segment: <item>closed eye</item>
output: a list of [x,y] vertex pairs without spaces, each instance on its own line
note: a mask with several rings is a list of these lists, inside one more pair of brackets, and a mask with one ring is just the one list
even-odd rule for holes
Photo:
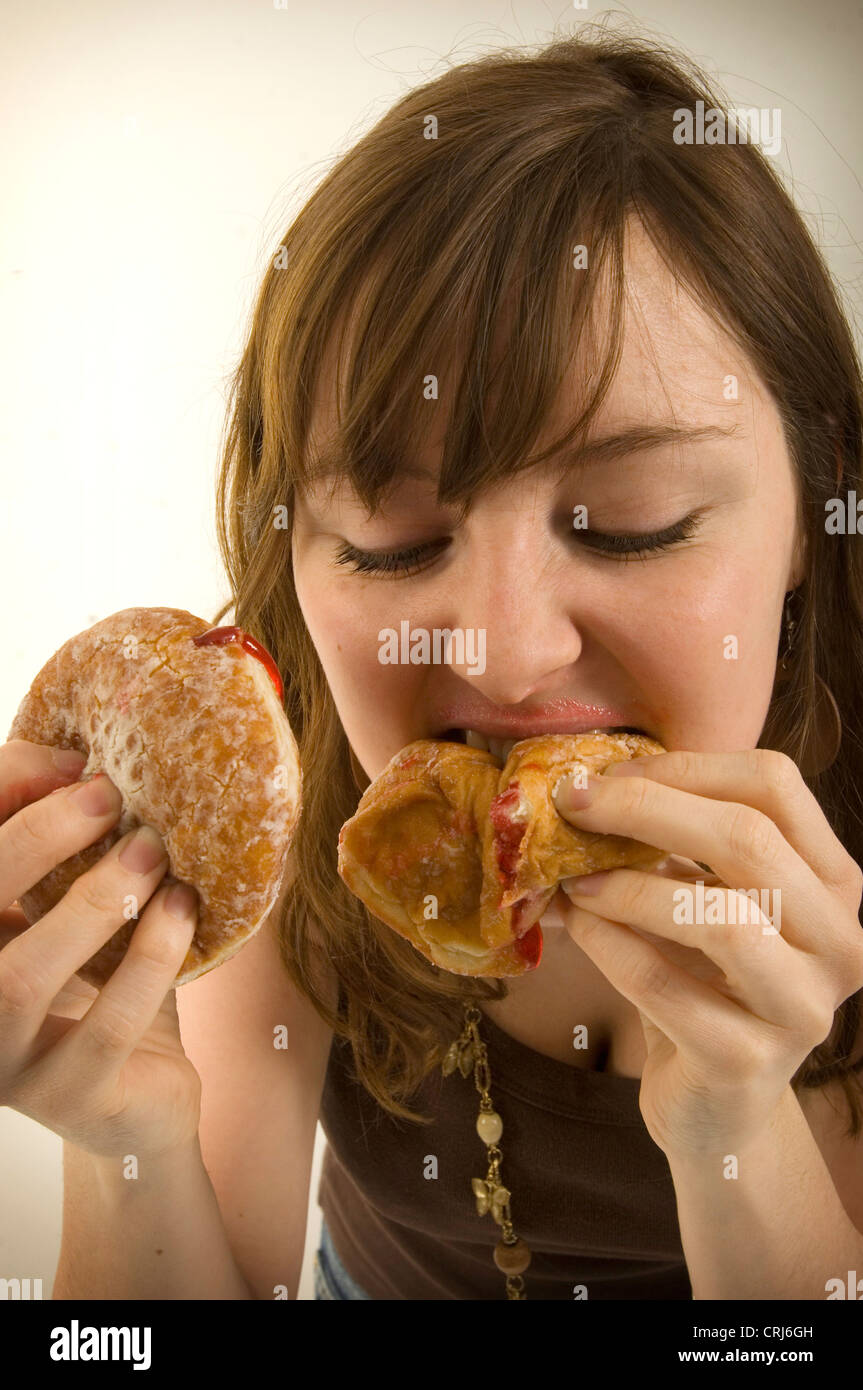
[[[701,512],[694,512],[661,531],[649,533],[609,533],[592,530],[573,530],[572,535],[577,542],[589,549],[616,559],[640,558],[666,550],[690,538],[696,532],[701,516]],[[397,551],[380,551],[362,550],[346,542],[342,543],[335,557],[335,563],[351,566],[352,572],[388,574],[392,577],[406,577],[428,568],[431,562],[451,544],[451,538],[443,538],[435,541]]]
[[428,560],[449,546],[450,542],[449,538],[398,551],[388,552],[361,550],[345,542],[336,554],[336,563],[352,566],[353,572],[368,573],[386,573],[396,576],[405,576],[417,573],[428,567]]
[[614,555],[631,555],[638,556],[665,550],[691,537],[696,531],[701,518],[701,512],[694,512],[661,531],[643,534],[621,533],[615,534],[586,530],[573,532],[575,537],[590,548]]

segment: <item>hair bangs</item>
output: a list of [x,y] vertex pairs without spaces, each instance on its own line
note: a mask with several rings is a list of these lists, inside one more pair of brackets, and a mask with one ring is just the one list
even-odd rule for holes
[[[319,334],[293,380],[282,377],[281,408],[292,419],[284,437],[295,436],[303,397],[313,396],[318,407],[301,421],[299,448],[285,453],[299,462],[290,481],[304,489],[330,484],[330,495],[346,481],[372,516],[407,476],[426,477],[437,483],[437,501],[469,508],[473,494],[550,459],[586,433],[611,384],[620,354],[624,296],[624,251],[627,208],[623,199],[587,210],[573,203],[572,188],[561,181],[570,198],[549,204],[535,199],[536,211],[514,239],[515,211],[524,191],[511,189],[512,210],[486,223],[468,215],[421,259],[417,249],[423,205],[369,267],[367,256],[358,254],[345,269],[338,297],[313,307],[314,322],[331,326],[329,337]],[[531,452],[557,410],[559,392],[580,348],[590,365],[579,382],[578,409],[563,419],[563,431],[537,454]],[[573,272],[574,227],[591,246],[592,274]],[[595,305],[603,286],[610,286],[603,322],[598,322]]]

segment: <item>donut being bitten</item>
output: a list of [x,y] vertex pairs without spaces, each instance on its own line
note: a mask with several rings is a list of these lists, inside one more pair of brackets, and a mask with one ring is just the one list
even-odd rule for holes
[[[490,753],[458,744],[423,740],[414,742],[401,751],[365,791],[355,814],[340,830],[338,870],[344,882],[377,917],[412,942],[428,958],[459,973],[479,974],[490,953],[483,935],[481,903],[484,874],[481,833],[500,779],[500,766]],[[510,943],[512,973],[519,973],[513,934],[504,922],[499,934]]]
[[625,837],[581,831],[566,822],[555,809],[551,794],[562,777],[579,767],[587,774],[601,771],[613,762],[665,752],[664,747],[644,735],[599,732],[532,737],[515,744],[503,768],[492,753],[447,740],[418,740],[399,752],[364,792],[354,816],[341,827],[338,870],[347,885],[377,917],[405,937],[429,960],[456,974],[502,977],[524,973],[538,966],[542,948],[540,919],[562,879],[625,865],[656,867],[666,852]]
[[501,906],[512,906],[558,883],[562,879],[625,864],[653,866],[661,857],[655,849],[625,837],[581,831],[559,817],[551,796],[562,778],[578,771],[585,779],[616,762],[665,752],[661,745],[643,735],[594,733],[532,737],[519,742],[513,748],[501,774],[501,790],[490,807],[492,851],[499,882]]
[[[259,929],[277,899],[301,806],[301,774],[296,742],[282,704],[281,679],[265,648],[238,628],[217,628],[181,609],[140,607],[121,610],[68,640],[40,671],[17,711],[8,737],[79,751],[88,758],[80,780],[104,770],[123,797],[121,816],[105,836],[63,862],[21,896],[18,903],[31,925],[57,904],[72,884],[130,830],[145,822],[160,834],[170,859],[162,883],[185,882],[196,888],[199,901],[196,931],[174,986],[188,982],[227,960]],[[123,957],[137,922],[133,914],[77,973],[89,983],[101,987]]]

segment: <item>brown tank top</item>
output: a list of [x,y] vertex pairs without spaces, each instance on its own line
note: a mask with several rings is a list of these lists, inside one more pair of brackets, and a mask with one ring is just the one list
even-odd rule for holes
[[[538,1053],[501,1031],[484,1012],[478,1027],[488,1049],[492,1100],[503,1121],[501,1178],[510,1190],[513,1226],[533,1252],[524,1277],[527,1299],[692,1299],[692,1292],[681,1244],[675,1193],[666,1156],[650,1137],[638,1107],[640,1080],[578,1069]],[[475,1131],[479,1099],[472,1074],[431,1072],[410,1104],[435,1120],[424,1127],[391,1116],[350,1076],[351,1044],[334,1036],[323,1091],[320,1118],[327,1140],[317,1198],[336,1251],[349,1275],[374,1299],[506,1299],[505,1278],[491,1258],[501,1232],[490,1214],[478,1216],[470,1179],[486,1177],[486,1146]]]

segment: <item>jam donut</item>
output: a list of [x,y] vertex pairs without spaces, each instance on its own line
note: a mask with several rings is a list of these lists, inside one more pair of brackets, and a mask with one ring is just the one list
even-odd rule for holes
[[561,818],[554,806],[551,793],[562,778],[580,767],[586,775],[601,771],[611,763],[664,752],[663,746],[643,735],[598,732],[533,737],[515,744],[503,768],[492,753],[450,741],[418,740],[401,750],[364,792],[356,812],[340,831],[338,869],[343,880],[375,916],[401,934],[430,961],[456,974],[500,977],[523,974],[539,965],[542,947],[540,919],[562,879],[618,866],[657,867],[665,852],[628,838],[580,831]]
[[[255,639],[237,627],[215,628],[184,610],[138,607],[120,611],[73,637],[44,665],[18,709],[8,737],[82,752],[87,758],[81,780],[104,770],[124,797],[120,819],[104,837],[55,868],[21,897],[19,904],[31,925],[54,906],[78,876],[92,866],[129,830],[145,822],[160,834],[171,861],[163,882],[191,883],[200,897],[196,932],[174,985],[185,984],[227,960],[259,929],[278,896],[301,806],[301,773],[296,743],[282,704],[282,683],[273,659]],[[102,986],[123,956],[136,924],[132,904],[128,920],[77,973],[91,985]]]
[[[483,934],[481,905],[484,883],[482,832],[499,785],[501,767],[491,753],[456,743],[423,740],[411,743],[396,756],[364,792],[354,816],[343,825],[339,838],[338,871],[344,882],[375,916],[405,937],[429,959],[459,974],[482,974],[492,954]],[[506,961],[500,952],[501,973],[521,973],[517,949],[531,950],[536,943],[515,941],[506,916],[497,925],[496,940],[508,943]]]
[[525,904],[539,894],[546,894],[545,907],[563,878],[579,876],[613,867],[655,865],[661,856],[652,848],[625,837],[581,832],[558,815],[551,796],[562,778],[580,770],[585,778],[601,772],[612,763],[662,753],[665,748],[645,736],[626,733],[609,734],[597,731],[577,735],[532,737],[515,744],[500,776],[501,789],[490,806],[489,857],[494,866],[501,907]]

